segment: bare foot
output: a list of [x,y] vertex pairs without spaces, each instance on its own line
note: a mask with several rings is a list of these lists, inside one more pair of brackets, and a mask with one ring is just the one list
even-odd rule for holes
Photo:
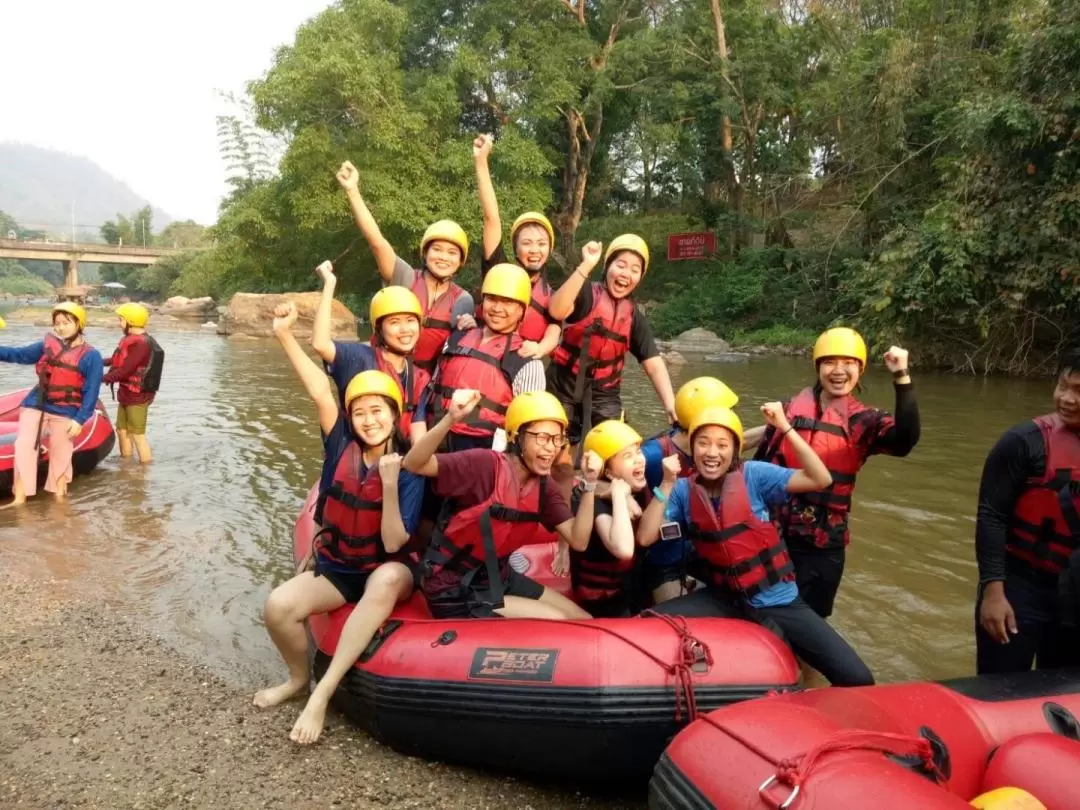
[[0,507],[0,509],[7,509],[20,506],[25,505],[26,501],[26,497],[20,498],[16,497],[13,501]]
[[312,695],[291,731],[289,736],[291,740],[299,744],[308,745],[315,743],[318,739],[323,729],[327,707],[326,702]]
[[268,708],[276,705],[293,697],[307,688],[308,684],[307,680],[300,682],[291,680],[277,686],[261,690],[256,693],[253,700],[253,705],[259,708]]

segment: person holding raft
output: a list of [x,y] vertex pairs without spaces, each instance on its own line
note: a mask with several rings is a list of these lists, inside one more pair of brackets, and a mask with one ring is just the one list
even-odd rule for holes
[[1030,670],[1080,666],[1080,499],[1080,346],[1062,354],[1051,412],[1010,428],[993,447],[986,460],[979,489],[975,543],[979,574],[979,586],[975,612],[975,626],[978,674],[1016,673]]
[[[514,261],[527,271],[532,285],[529,305],[518,331],[524,341],[519,351],[523,358],[542,358],[548,356],[560,342],[561,330],[559,321],[553,318],[547,308],[554,291],[546,278],[547,264],[555,245],[555,233],[550,220],[542,213],[531,211],[522,214],[515,219],[510,230],[510,239]],[[483,212],[483,254],[481,260],[482,279],[494,266],[508,262],[503,246],[502,227],[498,203],[491,177],[488,161],[493,142],[491,135],[480,135],[473,142],[473,152],[479,196]]]
[[335,382],[342,403],[349,382],[362,371],[374,369],[382,371],[397,382],[404,406],[400,426],[403,435],[412,436],[413,416],[431,376],[412,361],[412,354],[420,338],[422,313],[419,300],[411,290],[400,286],[387,286],[375,293],[369,305],[369,319],[373,332],[371,345],[333,341],[331,334],[332,309],[337,278],[331,262],[325,260],[315,270],[323,282],[322,295],[315,315],[311,343],[312,347],[325,363],[327,371]]
[[[813,357],[817,375],[816,382],[785,403],[785,412],[797,435],[808,442],[829,470],[834,483],[823,491],[796,494],[772,512],[791,553],[802,599],[824,619],[831,615],[843,573],[850,535],[848,523],[857,474],[870,455],[880,454],[907,457],[920,438],[920,419],[913,386],[908,369],[908,351],[893,345],[883,359],[895,382],[896,417],[885,411],[864,405],[853,395],[866,368],[867,352],[863,338],[852,329],[842,327],[826,330],[815,343]],[[755,458],[784,466],[799,463],[790,437],[786,439],[774,429],[765,425],[748,431],[747,448],[758,446]]]
[[564,405],[570,418],[569,438],[572,445],[576,445],[593,424],[622,417],[621,384],[625,356],[628,352],[638,359],[656,391],[670,422],[675,422],[674,395],[666,366],[658,351],[647,319],[631,297],[649,268],[649,248],[642,238],[633,234],[623,234],[612,241],[604,254],[604,275],[601,282],[589,282],[589,275],[598,262],[602,246],[596,242],[587,243],[582,250],[583,261],[554,294],[548,306],[552,318],[565,321],[562,337],[548,370],[548,388]]
[[68,486],[73,478],[73,441],[81,432],[84,424],[94,415],[104,371],[101,354],[85,340],[86,314],[84,308],[72,302],[61,302],[51,308],[53,331],[37,342],[21,347],[0,347],[0,362],[35,365],[39,382],[22,402],[14,450],[13,501],[7,506],[20,506],[36,494],[38,481],[39,447],[46,433],[50,460],[44,490],[54,494],[57,501],[65,501]]
[[463,423],[482,400],[479,391],[462,389],[454,393],[444,416],[413,446],[402,463],[406,470],[433,479],[436,496],[454,499],[456,507],[452,514],[445,510],[422,560],[422,591],[434,618],[456,618],[500,616],[516,618],[585,619],[590,615],[563,596],[512,570],[508,556],[535,535],[538,524],[569,542],[573,535],[589,529],[587,516],[576,518],[559,490],[549,482],[550,471],[566,440],[567,417],[559,401],[545,391],[518,394],[506,409],[505,426],[509,447],[505,453],[482,448],[453,453],[436,453],[454,424]]
[[400,469],[402,440],[396,428],[403,408],[399,384],[380,370],[360,372],[347,386],[344,410],[327,376],[306,354],[290,331],[297,317],[295,305],[289,302],[276,308],[273,329],[317,409],[324,447],[324,470],[330,470],[330,485],[320,494],[314,518],[322,529],[316,534],[310,556],[300,564],[298,574],[273,590],[266,602],[264,617],[268,632],[290,670],[286,682],[257,692],[253,702],[260,709],[275,705],[308,688],[310,680],[308,645],[304,622],[312,614],[329,612],[349,602],[358,603],[344,625],[333,659],[289,735],[296,743],[312,743],[320,736],[330,696],[397,603],[406,600],[414,590],[414,572],[404,549],[417,521],[423,493],[423,480]]
[[410,288],[420,301],[423,314],[422,331],[414,352],[414,363],[429,373],[433,372],[438,355],[461,315],[471,315],[475,308],[472,296],[452,280],[468,258],[469,240],[463,229],[455,221],[439,220],[427,228],[420,242],[421,269],[414,269],[398,255],[383,235],[360,193],[358,172],[351,162],[345,160],[336,175],[337,180],[346,193],[357,225],[371,248],[383,284]]
[[654,607],[657,613],[691,616],[728,616],[744,618],[778,629],[796,654],[837,686],[872,685],[874,676],[847,642],[799,597],[792,561],[783,538],[769,519],[769,508],[785,501],[792,493],[820,491],[831,485],[831,477],[824,463],[789,423],[779,402],[761,406],[766,422],[788,440],[800,469],[791,469],[764,462],[739,460],[743,431],[739,417],[730,409],[712,406],[701,411],[689,426],[694,472],[689,478],[679,478],[680,464],[677,455],[664,458],[664,476],[638,526],[637,541],[646,548],[661,539],[690,538],[696,557],[691,570],[707,587]]
[[[628,617],[638,611],[637,583],[634,574],[636,553],[635,526],[651,497],[647,486],[641,436],[625,422],[610,420],[593,427],[584,438],[582,464],[582,483],[574,490],[578,496],[574,527],[581,534],[575,534],[570,541],[570,573],[575,601],[592,616],[599,618]],[[597,481],[602,478],[610,482],[609,498],[596,498]],[[632,496],[639,508],[637,515],[631,513],[627,498]]]

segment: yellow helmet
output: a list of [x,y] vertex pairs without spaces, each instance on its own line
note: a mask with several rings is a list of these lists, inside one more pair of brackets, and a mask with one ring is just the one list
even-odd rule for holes
[[509,441],[516,439],[521,426],[538,421],[556,421],[565,429],[568,425],[568,419],[562,404],[551,394],[545,391],[535,391],[520,394],[514,397],[507,409],[504,425]]
[[689,381],[679,388],[675,398],[675,412],[679,426],[685,431],[702,408],[716,406],[731,409],[739,402],[738,397],[725,383],[714,377],[699,377]]
[[73,302],[60,302],[53,306],[52,311],[53,316],[58,312],[64,312],[75,317],[81,330],[86,327],[86,313],[83,307]]
[[743,441],[743,427],[740,419],[736,413],[728,408],[717,406],[710,406],[702,409],[691,423],[688,432],[691,436],[699,429],[704,426],[715,425],[723,427],[731,431],[735,436],[741,448]]
[[632,445],[642,443],[642,438],[633,428],[624,422],[617,420],[607,420],[593,427],[585,437],[582,450],[595,452],[605,463],[626,448]]
[[462,254],[462,265],[467,260],[469,249],[469,241],[467,235],[460,225],[451,220],[440,220],[430,225],[426,230],[421,241],[420,248],[421,257],[423,257],[429,244],[434,241],[446,241],[458,246]]
[[353,401],[360,397],[367,395],[380,395],[388,398],[396,405],[398,413],[402,413],[403,403],[400,386],[386,373],[376,370],[368,370],[355,375],[348,383],[345,394],[345,407],[348,411]]
[[643,274],[649,269],[650,255],[648,246],[644,239],[634,234],[623,234],[612,240],[605,253],[604,260],[605,268],[617,253],[628,250],[636,254],[643,260]]
[[410,289],[400,286],[388,286],[377,291],[371,300],[369,311],[369,322],[374,328],[382,318],[394,314],[411,314],[422,320],[423,315],[420,303],[417,297]]
[[813,360],[816,364],[820,359],[828,357],[844,357],[858,359],[865,368],[867,357],[867,352],[865,343],[861,335],[853,329],[846,327],[836,327],[825,331],[818,338],[815,344],[813,354]]
[[555,244],[555,234],[553,226],[551,222],[543,213],[532,211],[522,214],[514,220],[510,230],[510,237],[512,245],[518,231],[526,225],[533,224],[541,226],[547,233],[549,237],[551,250],[554,250]]
[[149,311],[145,306],[133,302],[129,302],[121,305],[115,310],[115,314],[127,322],[129,326],[137,328],[144,328],[148,322],[150,315]]
[[1047,810],[1046,806],[1031,794],[1022,789],[1013,787],[1002,787],[983,794],[970,801],[971,807],[980,808],[984,810]]
[[506,263],[501,263],[493,266],[486,274],[482,285],[481,294],[498,296],[520,302],[523,306],[528,307],[530,302],[532,283],[526,271],[517,265]]

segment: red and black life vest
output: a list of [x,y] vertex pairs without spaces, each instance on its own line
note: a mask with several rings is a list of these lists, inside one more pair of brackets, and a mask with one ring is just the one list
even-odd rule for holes
[[487,582],[487,587],[476,591],[494,606],[501,606],[508,556],[534,537],[533,527],[540,523],[546,502],[547,476],[530,476],[524,484],[520,483],[512,461],[506,454],[489,451],[496,455],[494,486],[490,495],[483,501],[451,514],[444,514],[442,524],[436,528],[424,557],[425,577],[446,570],[461,573],[460,587],[469,588],[478,573],[484,571]]
[[73,347],[52,334],[48,334],[43,338],[44,350],[35,367],[40,382],[38,388],[44,387],[44,401],[54,405],[79,407],[82,403],[85,378],[79,367],[79,363],[83,357],[91,348],[85,340],[79,345]]
[[689,510],[688,533],[710,584],[736,592],[749,599],[768,587],[794,578],[794,567],[784,542],[771,522],[757,518],[753,513],[742,470],[728,471],[722,484],[719,508],[714,509],[708,492],[698,483],[696,474],[689,480]]
[[513,397],[513,380],[527,361],[517,353],[523,341],[517,333],[498,336],[484,343],[485,327],[476,328],[452,334],[439,361],[438,369],[431,386],[433,395],[432,402],[431,424],[437,423],[448,410],[454,391],[461,389],[473,389],[482,393],[479,405],[467,419],[451,428],[453,433],[472,436],[489,436],[504,425],[506,411]]
[[418,367],[411,358],[405,358],[405,372],[403,381],[402,376],[391,364],[387,358],[387,351],[384,347],[378,346],[374,348],[377,369],[391,377],[398,385],[404,406],[399,421],[399,429],[404,436],[408,437],[413,415],[418,405],[420,397],[430,381],[430,375],[424,370]]
[[[134,334],[129,333],[122,338],[112,356],[111,361],[111,367],[115,369],[121,368],[127,360],[128,355],[136,345],[149,342],[144,333]],[[146,361],[138,367],[128,378],[119,381],[120,389],[133,397],[143,394],[143,381],[150,364],[150,353],[148,352]]]
[[[622,560],[613,555],[594,528],[591,534],[587,548],[581,552],[571,549],[570,554],[570,570],[574,599],[587,601],[598,601],[616,597],[631,586],[636,559]],[[636,497],[643,510],[647,507],[652,495],[646,490]]]
[[[539,342],[544,338],[548,325],[555,322],[548,310],[549,303],[554,292],[541,271],[533,277],[529,305],[526,309],[524,317],[517,330],[518,334],[526,341]],[[477,297],[476,318],[477,322],[481,323],[483,318],[482,294]]]
[[1080,435],[1066,428],[1057,414],[1049,414],[1033,419],[1043,435],[1046,459],[1044,475],[1029,480],[1015,505],[1007,537],[1006,552],[1029,565],[1034,571],[1056,575],[1069,565],[1069,558],[1080,546]]
[[382,484],[377,464],[364,471],[361,444],[352,440],[338,460],[331,483],[320,496],[316,509],[316,519],[322,527],[314,542],[315,548],[333,561],[354,567],[361,573],[372,571],[389,559],[381,539],[382,497]]
[[[626,354],[629,349],[635,306],[629,298],[616,299],[611,296],[604,284],[593,282],[592,287],[593,307],[585,317],[564,327],[560,343],[552,354],[552,361],[579,380],[592,379],[598,389],[618,389],[621,385],[621,377]],[[580,382],[575,385],[575,397],[582,386]],[[580,362],[583,355],[586,359],[584,365]]]
[[[805,388],[784,407],[792,428],[812,447],[832,475],[832,484],[822,491],[801,493],[790,498],[776,513],[778,524],[786,540],[801,547],[844,548],[850,541],[848,521],[857,474],[868,457],[867,444],[861,440],[863,427],[867,422],[859,415],[871,415],[875,411],[851,396],[833,399],[820,415],[818,399],[812,388]],[[760,458],[790,468],[800,467],[797,457],[788,440],[776,433]]]
[[416,270],[411,289],[419,300],[424,317],[421,322],[421,331],[413,353],[413,360],[416,365],[429,373],[433,373],[440,351],[453,330],[453,308],[459,297],[463,294],[464,290],[454,282],[450,282],[446,290],[432,302],[428,302],[428,291],[424,270]]
[[681,449],[674,441],[674,428],[652,437],[647,441],[655,441],[660,448],[663,458],[675,455],[680,459],[680,469],[679,478],[688,477],[694,473],[694,469],[692,456]]

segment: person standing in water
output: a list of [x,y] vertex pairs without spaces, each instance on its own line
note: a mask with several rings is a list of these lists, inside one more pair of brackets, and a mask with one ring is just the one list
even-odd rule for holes
[[113,355],[104,362],[111,370],[102,378],[105,385],[119,385],[117,418],[115,425],[122,457],[129,458],[137,451],[140,463],[152,462],[152,452],[146,437],[148,410],[154,399],[160,379],[163,354],[161,349],[145,331],[150,315],[145,306],[134,302],[121,305],[116,311],[124,335]]
[[62,302],[52,308],[53,331],[38,342],[20,347],[0,347],[0,362],[35,365],[39,382],[22,402],[15,445],[13,479],[13,501],[7,506],[20,506],[37,491],[40,442],[47,433],[49,461],[45,490],[54,494],[57,501],[64,501],[73,475],[73,442],[94,414],[103,376],[103,361],[99,352],[85,340],[86,313],[82,307],[72,302]]
[[[547,264],[555,245],[555,233],[550,220],[541,212],[529,211],[518,216],[511,225],[510,238],[514,261],[528,272],[532,286],[529,306],[517,330],[524,342],[519,351],[522,357],[539,359],[548,356],[559,343],[561,332],[560,323],[551,316],[548,306],[554,292],[546,277]],[[479,196],[483,212],[483,253],[481,261],[481,277],[485,277],[488,271],[497,265],[508,262],[503,246],[502,222],[488,163],[493,141],[490,135],[480,135],[473,142],[473,152]]]
[[297,317],[294,303],[277,306],[272,328],[317,409],[324,448],[324,469],[330,469],[330,485],[318,496],[314,519],[321,528],[314,539],[311,553],[300,565],[298,574],[272,591],[266,603],[264,617],[268,632],[290,670],[286,682],[257,692],[252,703],[259,708],[274,706],[309,688],[310,678],[308,643],[304,622],[313,614],[330,612],[352,601],[357,604],[343,627],[333,659],[289,735],[294,742],[313,744],[321,734],[328,703],[338,684],[397,604],[413,593],[414,575],[405,547],[418,519],[424,481],[401,470],[402,439],[396,428],[403,408],[398,382],[379,370],[362,371],[347,386],[344,409],[326,374],[309,358],[290,331]]
[[986,459],[979,490],[975,541],[979,583],[975,612],[977,674],[1021,673],[1030,670],[1080,666],[1080,616],[1077,612],[1080,581],[1080,346],[1063,354],[1053,395],[1053,411],[1011,428],[998,440]]
[[414,351],[414,361],[418,367],[432,374],[440,351],[462,315],[472,315],[475,306],[471,295],[452,280],[468,258],[469,240],[463,229],[455,221],[439,220],[427,228],[420,242],[421,269],[415,269],[407,262],[400,258],[384,236],[362,197],[359,188],[359,174],[351,162],[345,161],[335,176],[346,193],[356,223],[372,250],[383,284],[408,287],[416,294],[423,312],[422,333]]
[[[857,473],[870,456],[879,454],[906,457],[920,438],[920,418],[908,366],[908,351],[894,345],[885,353],[884,362],[893,377],[896,401],[895,418],[886,411],[866,406],[853,395],[866,369],[867,353],[863,337],[848,327],[828,329],[816,340],[813,355],[818,380],[784,404],[785,413],[794,430],[824,462],[832,477],[832,485],[820,492],[798,493],[774,510],[774,517],[792,555],[802,599],[824,619],[831,615],[844,570],[847,546],[850,540],[849,519]],[[756,459],[786,466],[799,463],[792,442],[772,427],[764,426],[748,431],[746,448],[757,446]]]

